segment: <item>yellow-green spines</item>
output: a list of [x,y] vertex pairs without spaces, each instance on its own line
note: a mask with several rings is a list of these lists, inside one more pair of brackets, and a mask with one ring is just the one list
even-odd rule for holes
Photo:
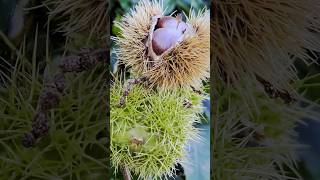
[[315,119],[317,116],[313,111],[311,106],[301,107],[299,101],[290,105],[286,104],[280,100],[272,100],[259,89],[252,87],[252,93],[255,99],[255,104],[247,104],[243,102],[245,98],[238,94],[238,92],[231,88],[225,89],[224,94],[219,97],[219,113],[217,117],[219,121],[216,125],[220,133],[212,134],[212,139],[216,139],[212,153],[212,159],[214,164],[213,171],[214,172],[213,179],[248,179],[252,180],[261,179],[269,180],[278,179],[302,179],[299,174],[296,166],[297,160],[297,151],[305,146],[296,141],[297,133],[295,129],[301,121],[301,119]]
[[183,40],[174,46],[165,53],[156,59],[150,58],[149,54],[150,48],[147,47],[146,42],[151,38],[150,31],[153,22],[152,17],[157,16],[161,17],[165,14],[164,9],[159,2],[152,2],[144,0],[139,3],[133,10],[120,21],[114,23],[121,31],[120,36],[113,38],[118,47],[116,51],[119,60],[126,65],[130,67],[134,76],[146,76],[149,80],[151,86],[159,87],[165,89],[175,89],[179,87],[185,87],[190,85],[199,86],[202,80],[204,80],[209,77],[210,55],[210,34],[209,11],[205,10],[201,11],[198,13],[191,11],[186,23],[190,24],[194,30],[194,33],[184,36]]
[[[135,86],[130,92],[126,100],[126,105],[121,108],[116,108],[122,94],[123,88],[118,82],[111,89],[111,105],[110,117],[111,145],[111,159],[113,166],[117,169],[125,165],[130,171],[141,179],[153,178],[153,179],[172,174],[174,170],[174,165],[186,158],[186,146],[188,141],[197,138],[198,131],[193,125],[198,122],[199,118],[200,106],[202,97],[195,93],[191,93],[187,91],[178,91],[174,92],[166,91],[156,91],[147,89],[142,86]],[[185,108],[183,104],[187,97],[193,105],[191,108]]]

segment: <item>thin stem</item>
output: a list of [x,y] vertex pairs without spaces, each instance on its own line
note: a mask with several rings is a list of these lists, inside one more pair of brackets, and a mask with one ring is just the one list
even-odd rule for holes
[[202,95],[203,94],[201,90],[199,90],[192,86],[189,86],[192,88],[193,92],[198,93],[196,94]]
[[120,109],[120,107],[124,107],[125,105],[125,100],[127,96],[128,96],[131,89],[133,85],[139,84],[144,82],[148,80],[147,79],[146,77],[141,77],[139,78],[133,79],[129,79],[128,81],[128,85],[129,86],[125,87],[125,89],[121,98],[120,99],[118,106]]
[[121,168],[121,170],[124,180],[131,180],[131,174],[127,166],[125,165],[124,164]]

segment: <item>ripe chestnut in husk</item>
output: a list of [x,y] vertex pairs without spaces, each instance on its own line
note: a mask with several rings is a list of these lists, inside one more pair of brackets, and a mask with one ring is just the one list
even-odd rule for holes
[[160,55],[165,51],[171,47],[176,43],[178,42],[182,35],[182,33],[175,29],[165,28],[160,28],[156,30],[155,30],[153,35],[152,42],[153,51],[154,51],[156,55]]
[[177,43],[182,41],[183,37],[183,35],[188,27],[186,23],[182,21],[182,16],[183,15],[179,14],[175,17],[167,16],[160,17],[153,20],[157,22],[152,23],[156,23],[155,27],[151,26],[151,30],[149,30],[154,32],[149,35],[149,39],[151,40],[152,46],[153,47],[149,47],[149,51],[154,51],[148,53],[151,54],[151,58],[154,60],[158,59],[155,55],[159,56],[165,52],[167,50],[172,47]]
[[178,42],[182,37],[187,28],[187,24],[186,23],[182,21],[182,18],[180,14],[175,18],[170,16],[165,16],[158,19],[152,38],[152,48],[154,52],[156,55],[160,55]]
[[114,23],[120,30],[120,36],[113,38],[117,46],[116,52],[117,56],[121,63],[131,68],[132,75],[136,77],[147,77],[150,86],[165,89],[175,89],[181,87],[198,87],[202,85],[202,80],[206,80],[209,76],[210,58],[210,14],[208,10],[203,10],[196,13],[192,10],[189,12],[189,16],[183,20],[181,14],[174,17],[164,15],[164,10],[158,2],[151,2],[146,0],[142,0],[135,8],[119,22]]

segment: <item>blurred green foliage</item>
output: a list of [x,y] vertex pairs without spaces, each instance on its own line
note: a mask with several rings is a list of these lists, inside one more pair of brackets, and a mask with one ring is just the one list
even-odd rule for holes
[[[84,72],[80,74],[68,74],[66,77],[68,84],[61,102],[58,107],[51,110],[48,116],[50,127],[49,134],[39,140],[36,147],[28,149],[23,147],[21,141],[22,135],[30,129],[38,98],[42,89],[44,79],[38,68],[34,66],[36,59],[34,58],[31,63],[25,59],[22,51],[23,47],[18,52],[22,54],[16,61],[16,65],[8,70],[12,73],[6,74],[0,71],[0,77],[5,82],[0,87],[0,119],[3,121],[0,124],[0,169],[1,179],[94,179],[99,180],[108,175],[106,166],[107,160],[104,156],[107,154],[108,148],[104,145],[106,141],[105,113],[106,97],[104,82],[105,67],[98,67],[90,72]],[[10,64],[1,58],[1,63]]]

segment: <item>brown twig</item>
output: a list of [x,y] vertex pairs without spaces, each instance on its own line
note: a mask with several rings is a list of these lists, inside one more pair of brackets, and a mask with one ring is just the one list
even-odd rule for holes
[[183,106],[186,108],[191,108],[192,107],[192,103],[190,101],[186,100],[183,101]]
[[121,165],[121,170],[124,180],[131,180],[131,174],[128,168],[126,167],[128,166],[123,165],[122,167]]
[[289,92],[285,90],[281,90],[277,89],[269,82],[262,78],[258,76],[256,76],[257,79],[264,87],[265,92],[268,94],[270,98],[279,98],[283,100],[286,104],[289,104],[296,101],[296,99],[295,98],[291,96]]
[[43,89],[38,101],[38,105],[32,125],[31,131],[26,133],[25,134],[22,140],[22,144],[26,147],[33,147],[38,139],[48,134],[49,128],[49,123],[46,114],[52,109],[58,106],[63,95],[66,85],[65,74],[69,72],[80,72],[85,71],[91,69],[100,62],[107,58],[108,54],[107,50],[102,49],[100,50],[93,51],[90,49],[84,49],[77,55],[73,55],[63,58],[59,67],[60,68],[58,73],[54,75],[53,79],[45,84],[44,89]]
[[120,99],[118,106],[120,108],[125,106],[125,100],[127,96],[128,96],[131,89],[133,85],[139,84],[144,82],[148,80],[147,79],[146,77],[139,77],[141,78],[129,79],[128,81],[128,85],[126,86],[122,96]]
[[200,90],[199,90],[192,86],[190,86],[194,92],[200,95],[201,95],[204,93]]

